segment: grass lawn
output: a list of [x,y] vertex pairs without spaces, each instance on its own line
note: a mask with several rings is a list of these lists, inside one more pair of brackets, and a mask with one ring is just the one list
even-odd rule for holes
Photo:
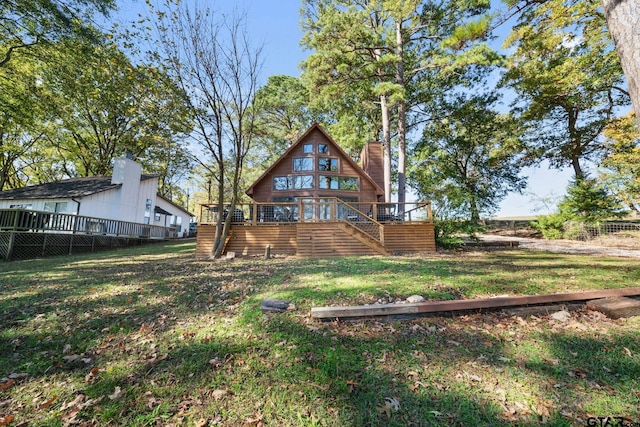
[[[362,257],[310,260],[276,258],[209,262],[195,261],[192,241],[80,256],[16,262],[0,262],[0,426],[118,426],[350,426],[589,425],[588,417],[623,416],[640,423],[640,318],[613,321],[598,313],[579,309],[564,323],[547,316],[520,318],[499,312],[450,317],[434,317],[402,322],[317,323],[308,317],[311,306],[362,304],[403,299],[415,293],[432,300],[562,292],[636,286],[640,283],[640,260],[516,251],[433,255],[424,257]],[[297,309],[281,314],[262,315],[258,306],[265,297],[289,299]]]

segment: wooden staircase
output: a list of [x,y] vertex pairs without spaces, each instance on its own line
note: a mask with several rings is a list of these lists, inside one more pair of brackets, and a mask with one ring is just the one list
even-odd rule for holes
[[382,255],[392,255],[392,253],[386,248],[382,242],[376,239],[353,224],[349,222],[339,222],[338,227],[347,234],[352,237],[364,244],[371,249],[378,253]]

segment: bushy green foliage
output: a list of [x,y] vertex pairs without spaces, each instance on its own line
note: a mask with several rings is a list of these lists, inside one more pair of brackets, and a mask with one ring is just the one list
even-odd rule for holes
[[568,219],[559,213],[552,214],[538,217],[537,221],[531,222],[531,226],[540,231],[545,239],[554,240],[563,238],[564,230],[564,224]]
[[461,247],[464,243],[463,237],[467,237],[471,239],[477,239],[476,233],[484,231],[484,227],[479,224],[469,220],[447,219],[436,219],[434,224],[436,243],[438,247],[446,249],[453,249]]
[[593,179],[581,179],[571,182],[567,190],[567,194],[559,204],[557,213],[539,217],[537,221],[532,222],[531,225],[543,234],[545,239],[559,239],[563,238],[574,239],[583,235],[583,224],[592,224],[607,219],[623,216],[624,212],[620,208],[618,201]]
[[559,211],[565,218],[569,219],[591,223],[614,217],[619,217],[624,215],[620,208],[619,202],[604,189],[596,180],[587,178],[576,180],[571,182],[567,189],[567,194],[558,206]]

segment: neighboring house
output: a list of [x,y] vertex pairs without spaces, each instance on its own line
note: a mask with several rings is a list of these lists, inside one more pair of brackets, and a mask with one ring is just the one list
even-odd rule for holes
[[141,174],[141,165],[128,158],[115,158],[113,176],[100,176],[76,178],[0,192],[0,209],[19,208],[51,212],[65,213],[91,217],[170,227],[175,227],[179,237],[187,236],[190,219],[193,215],[185,209],[157,194],[157,174]]

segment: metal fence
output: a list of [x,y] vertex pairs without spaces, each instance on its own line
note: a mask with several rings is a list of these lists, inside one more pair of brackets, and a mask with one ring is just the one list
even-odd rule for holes
[[0,209],[0,257],[9,260],[89,252],[133,245],[138,245],[148,241],[155,241],[175,238],[176,234],[173,228],[93,217],[20,209]]
[[277,224],[283,225],[287,223],[308,222],[333,222],[348,221],[354,210],[379,223],[404,223],[433,222],[430,202],[414,203],[370,203],[346,202],[336,198],[325,197],[327,198],[301,198],[294,202],[257,202],[249,204],[237,204],[232,213],[228,204],[223,204],[222,212],[217,204],[201,204],[200,223],[215,223],[220,218],[224,221],[230,214],[232,223],[243,223],[248,225]]
[[640,223],[624,221],[604,221],[596,223],[589,223],[570,221],[564,224],[564,238],[573,240],[588,241],[612,241],[627,246],[633,246],[640,247]]

